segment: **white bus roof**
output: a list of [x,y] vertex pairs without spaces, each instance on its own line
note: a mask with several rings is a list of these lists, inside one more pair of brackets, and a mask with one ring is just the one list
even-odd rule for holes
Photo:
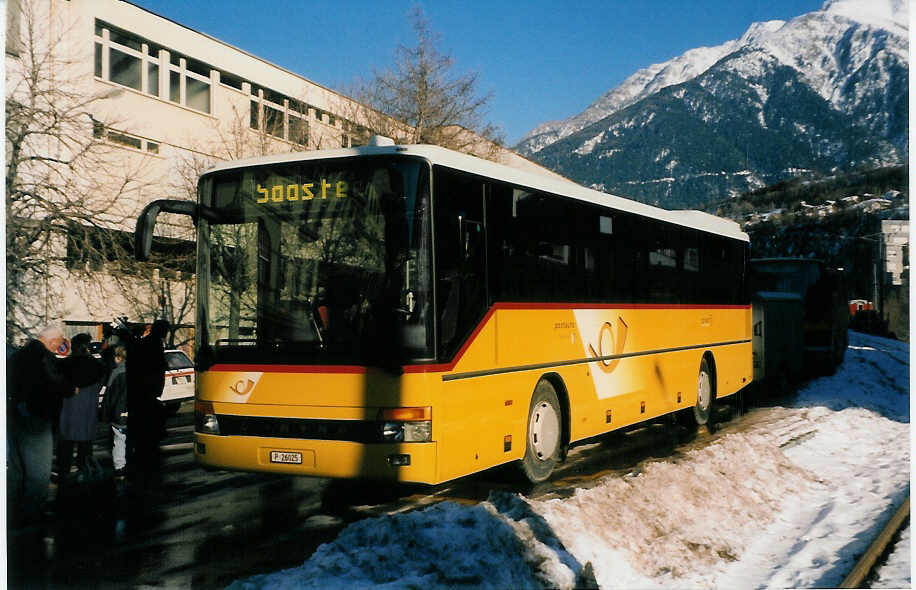
[[570,197],[618,210],[632,213],[748,242],[749,238],[736,222],[699,211],[689,210],[668,210],[587,188],[575,183],[515,168],[432,145],[397,145],[393,146],[369,146],[341,149],[294,152],[220,163],[207,170],[204,174],[257,165],[282,164],[303,161],[373,155],[402,155],[423,157],[432,163],[502,181],[523,187]]

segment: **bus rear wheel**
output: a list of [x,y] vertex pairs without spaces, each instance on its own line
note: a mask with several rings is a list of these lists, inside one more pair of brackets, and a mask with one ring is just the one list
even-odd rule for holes
[[539,483],[549,478],[562,454],[562,413],[556,391],[549,381],[541,380],[535,388],[529,408],[527,426],[525,454],[520,466],[523,475],[532,483]]
[[706,358],[702,358],[697,383],[697,400],[693,410],[693,422],[698,426],[706,424],[709,425],[714,395],[713,378]]

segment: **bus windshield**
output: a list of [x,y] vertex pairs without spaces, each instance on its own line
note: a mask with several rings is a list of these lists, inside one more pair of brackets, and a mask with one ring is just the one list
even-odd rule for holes
[[432,357],[430,276],[429,166],[421,161],[404,158],[378,157],[299,162],[243,168],[205,176],[201,182],[201,203],[215,212],[209,220],[200,220],[198,290],[201,337],[214,361],[245,362],[345,364],[399,363],[405,360]]

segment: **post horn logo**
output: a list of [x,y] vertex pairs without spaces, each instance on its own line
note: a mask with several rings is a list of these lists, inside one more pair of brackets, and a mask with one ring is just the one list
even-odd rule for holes
[[229,388],[236,394],[240,396],[244,396],[250,393],[256,383],[250,379],[245,380],[240,380],[234,385]]
[[609,359],[605,357],[619,355],[623,353],[628,331],[628,327],[623,318],[618,316],[616,332],[611,322],[605,322],[600,329],[598,341],[598,350],[596,351],[592,344],[587,345],[592,357],[599,361],[599,366],[603,372],[610,374],[616,369],[621,359]]

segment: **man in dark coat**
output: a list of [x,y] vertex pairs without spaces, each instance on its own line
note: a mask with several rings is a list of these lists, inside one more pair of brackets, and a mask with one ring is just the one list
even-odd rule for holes
[[168,333],[169,325],[167,321],[161,319],[154,322],[149,334],[132,343],[128,348],[129,361],[127,368],[128,398],[128,462],[137,467],[130,470],[131,475],[146,476],[155,476],[158,469],[159,443],[164,422],[164,415],[158,398],[162,393],[165,382],[165,372],[167,368],[164,351],[164,339]]
[[77,450],[77,466],[83,478],[89,477],[92,463],[92,445],[97,432],[98,396],[102,384],[101,377],[106,371],[103,363],[94,359],[89,348],[91,337],[86,332],[71,337],[71,358],[82,357],[86,363],[97,363],[100,380],[87,386],[79,387],[76,395],[64,400],[59,422],[57,456],[59,480],[60,486],[68,483],[72,463],[74,446]]
[[87,385],[99,379],[101,375],[97,363],[87,364],[84,359],[59,359],[55,354],[61,351],[66,340],[60,327],[50,326],[12,355],[8,361],[7,376],[7,486],[8,518],[13,526],[40,522],[48,495],[53,453],[53,424],[58,420],[63,399],[73,395],[77,387]]

